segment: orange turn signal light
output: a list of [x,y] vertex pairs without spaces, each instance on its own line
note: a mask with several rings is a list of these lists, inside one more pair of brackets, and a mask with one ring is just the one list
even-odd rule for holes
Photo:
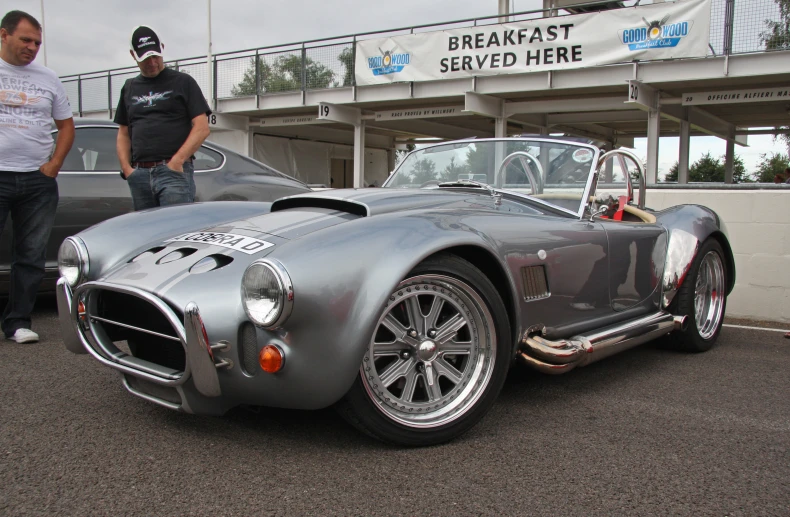
[[78,306],[78,317],[83,320],[85,319],[86,311],[84,303],[81,301],[79,301]]
[[262,370],[268,373],[275,373],[281,370],[284,364],[284,355],[281,349],[275,345],[269,344],[262,348],[259,354],[259,363]]

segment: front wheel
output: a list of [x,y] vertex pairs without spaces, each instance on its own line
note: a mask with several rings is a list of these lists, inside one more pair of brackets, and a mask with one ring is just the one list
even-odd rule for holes
[[488,278],[469,262],[451,255],[441,255],[428,259],[419,265],[395,288],[382,312],[362,362],[359,374],[353,386],[338,406],[341,415],[362,431],[385,442],[413,446],[423,446],[446,442],[467,431],[490,409],[504,382],[509,364],[511,346],[508,317],[503,302]]
[[723,322],[726,305],[727,281],[724,263],[724,253],[720,244],[715,239],[708,239],[702,245],[671,307],[672,313],[688,316],[689,322],[686,331],[676,331],[668,336],[670,345],[679,350],[691,352],[703,352],[709,350],[718,338]]

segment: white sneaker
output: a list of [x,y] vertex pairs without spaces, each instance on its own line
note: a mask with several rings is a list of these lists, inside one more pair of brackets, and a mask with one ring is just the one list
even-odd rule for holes
[[29,329],[20,328],[16,330],[14,334],[10,337],[8,339],[12,340],[18,343],[28,343],[35,342],[39,341],[39,335],[31,330]]

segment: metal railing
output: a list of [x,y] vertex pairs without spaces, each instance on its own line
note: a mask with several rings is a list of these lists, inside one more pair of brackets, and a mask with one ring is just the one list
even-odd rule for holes
[[[490,16],[364,33],[216,54],[212,59],[213,74],[209,74],[207,58],[203,56],[167,62],[167,66],[192,75],[208,98],[208,93],[213,91],[213,100],[273,93],[354,86],[355,43],[359,40],[500,23],[501,15]],[[790,8],[780,0],[712,0],[709,55],[738,54],[784,49],[790,49]],[[75,114],[114,110],[117,105],[121,89],[126,79],[136,76],[140,71],[135,67],[127,67],[61,77]],[[508,14],[509,21],[521,21],[545,17],[545,9]],[[213,88],[209,88],[209,77],[213,77]],[[589,2],[589,6],[609,2]]]

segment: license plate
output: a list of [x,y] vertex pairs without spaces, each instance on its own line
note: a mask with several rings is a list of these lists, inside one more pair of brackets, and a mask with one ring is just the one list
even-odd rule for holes
[[186,242],[203,243],[228,248],[248,254],[254,254],[275,245],[269,242],[245,236],[235,234],[214,232],[194,232],[180,235],[166,240],[165,242]]

